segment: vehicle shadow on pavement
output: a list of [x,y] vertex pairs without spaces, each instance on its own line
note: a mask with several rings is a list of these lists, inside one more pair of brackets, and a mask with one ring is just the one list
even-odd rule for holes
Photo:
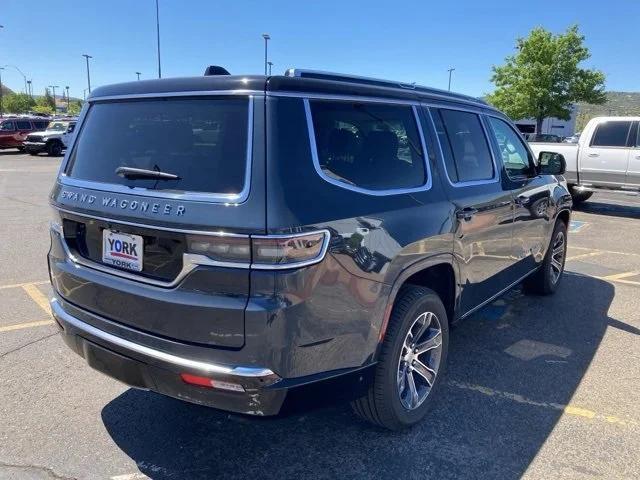
[[128,390],[102,408],[102,418],[106,429],[120,449],[135,461],[141,472],[153,479],[230,478],[520,478],[543,446],[588,368],[607,328],[620,328],[639,336],[640,330],[610,318],[607,313],[615,291],[609,283],[591,277],[568,273],[555,297],[526,297],[518,289],[479,312],[452,331],[449,371],[428,417],[414,429],[399,433],[388,432],[368,425],[353,415],[347,404],[274,419],[252,419],[185,403],[148,392]]
[[636,205],[622,205],[614,203],[599,202],[590,200],[574,207],[575,211],[592,214],[612,216],[626,218],[640,219],[640,204]]

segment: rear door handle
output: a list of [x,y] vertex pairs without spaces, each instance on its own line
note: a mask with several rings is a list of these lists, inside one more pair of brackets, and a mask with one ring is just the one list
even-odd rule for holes
[[478,211],[477,209],[470,207],[468,207],[463,209],[456,212],[456,216],[458,219],[462,219],[466,221],[469,221]]
[[599,154],[597,153],[589,153],[588,156],[591,157],[599,157]]

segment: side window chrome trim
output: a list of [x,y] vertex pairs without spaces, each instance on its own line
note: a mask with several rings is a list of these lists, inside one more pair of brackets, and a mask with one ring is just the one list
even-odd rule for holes
[[[62,185],[80,187],[100,191],[128,194],[133,194],[146,197],[213,203],[241,204],[246,201],[249,195],[251,186],[251,175],[253,163],[253,135],[254,113],[254,95],[247,95],[248,105],[247,141],[245,158],[246,162],[244,184],[240,193],[230,194],[199,192],[170,193],[137,187],[128,187],[123,185],[71,178],[67,175],[66,171],[71,153],[75,148],[90,107],[83,111],[80,118],[76,124],[75,133],[72,143],[68,148],[59,170],[57,178]],[[155,94],[146,96],[99,97],[100,100],[106,99],[141,98],[153,98],[171,95],[162,95]]]
[[[496,161],[491,142],[484,122],[482,118],[483,114],[470,110],[459,108],[449,108],[439,105],[423,104],[423,108],[427,113],[435,135],[440,155],[441,164],[449,185],[455,188],[493,184],[499,182],[501,169],[497,167]],[[460,182],[452,182],[448,172],[440,139],[437,134],[437,131],[431,108],[457,110],[477,115],[480,122],[491,157],[494,171],[494,175],[491,179]]]
[[[425,167],[426,183],[419,187],[390,189],[384,190],[371,190],[347,184],[331,177],[324,172],[321,167],[318,155],[315,133],[311,112],[310,99],[315,99],[343,101],[354,101],[350,99],[336,99],[324,97],[303,97],[309,141],[313,164],[317,174],[325,181],[338,187],[360,193],[375,196],[387,196],[426,191],[432,189],[432,177],[429,159],[423,130],[416,104],[410,104],[416,124],[422,148],[423,159]],[[399,105],[391,101],[387,102],[376,102],[392,105]],[[364,100],[358,99],[359,102],[368,103]]]

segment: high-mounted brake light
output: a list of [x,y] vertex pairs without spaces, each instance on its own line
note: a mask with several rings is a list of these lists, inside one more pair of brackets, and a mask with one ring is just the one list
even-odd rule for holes
[[240,264],[257,269],[282,269],[300,267],[319,262],[323,259],[327,249],[330,235],[328,231],[324,230],[304,234],[252,236],[251,237],[191,235],[187,236],[187,249],[188,253],[203,255],[215,261],[234,264]]

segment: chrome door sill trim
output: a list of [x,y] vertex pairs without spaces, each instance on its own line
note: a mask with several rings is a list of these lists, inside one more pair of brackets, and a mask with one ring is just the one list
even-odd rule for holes
[[506,292],[514,287],[520,283],[526,278],[537,271],[541,267],[537,267],[506,287],[493,296],[483,302],[462,315],[458,320],[462,320],[488,304],[496,299]]

